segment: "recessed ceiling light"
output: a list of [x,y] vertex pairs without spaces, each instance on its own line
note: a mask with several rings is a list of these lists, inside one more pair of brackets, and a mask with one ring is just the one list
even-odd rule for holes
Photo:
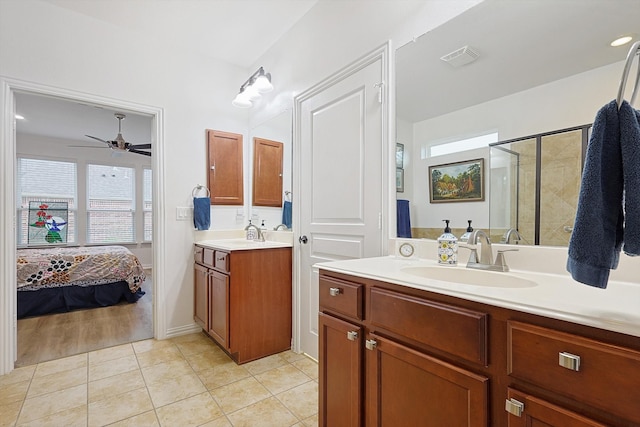
[[613,47],[615,47],[620,46],[630,42],[633,38],[634,37],[629,36],[625,36],[616,39],[609,44]]
[[15,114],[15,119],[20,120],[24,120],[24,117],[18,114]]

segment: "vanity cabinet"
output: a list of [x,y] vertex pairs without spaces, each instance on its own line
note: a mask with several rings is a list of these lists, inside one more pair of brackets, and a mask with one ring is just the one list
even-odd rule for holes
[[[474,363],[483,363],[486,359],[486,315],[402,293],[321,273],[320,280],[320,356],[320,425],[325,426],[441,425],[454,426],[487,426],[488,378],[428,353],[423,349],[439,341],[446,350],[472,359]],[[476,336],[473,344],[463,343],[460,339],[468,334]],[[467,354],[464,349],[473,347],[474,351]]]
[[430,291],[327,270],[321,268],[319,284],[319,318],[320,352],[319,356],[320,426],[384,426],[407,425],[519,427],[524,426],[605,426],[640,427],[640,339],[632,336],[467,300]]
[[201,326],[206,333],[239,364],[287,350],[291,348],[292,314],[291,248],[266,248],[247,250],[230,251],[196,245],[194,253],[194,321]]

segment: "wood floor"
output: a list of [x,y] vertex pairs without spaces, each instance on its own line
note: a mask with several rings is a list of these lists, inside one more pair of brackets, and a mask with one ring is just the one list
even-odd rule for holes
[[14,367],[20,367],[131,342],[153,338],[152,307],[152,280],[149,273],[142,287],[146,294],[135,303],[122,303],[115,306],[73,311],[73,312],[26,318],[17,321],[17,360]]

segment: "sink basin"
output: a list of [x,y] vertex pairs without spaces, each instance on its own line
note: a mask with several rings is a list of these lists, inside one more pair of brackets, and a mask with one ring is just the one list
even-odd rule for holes
[[431,279],[453,283],[487,287],[510,288],[525,288],[537,286],[537,283],[529,280],[514,276],[508,273],[477,270],[455,267],[420,266],[414,267],[406,267],[401,269],[402,272],[419,277],[427,279]]

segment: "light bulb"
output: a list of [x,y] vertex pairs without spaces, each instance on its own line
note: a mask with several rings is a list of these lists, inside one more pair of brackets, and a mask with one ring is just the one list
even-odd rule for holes
[[253,102],[257,100],[261,97],[259,92],[256,89],[253,84],[246,86],[243,92],[248,99]]
[[246,96],[245,92],[239,92],[232,102],[232,105],[239,108],[248,108],[252,107],[252,103],[248,97]]
[[260,93],[265,93],[269,92],[273,90],[273,86],[270,81],[270,74],[265,74],[258,76],[255,82],[252,86]]

